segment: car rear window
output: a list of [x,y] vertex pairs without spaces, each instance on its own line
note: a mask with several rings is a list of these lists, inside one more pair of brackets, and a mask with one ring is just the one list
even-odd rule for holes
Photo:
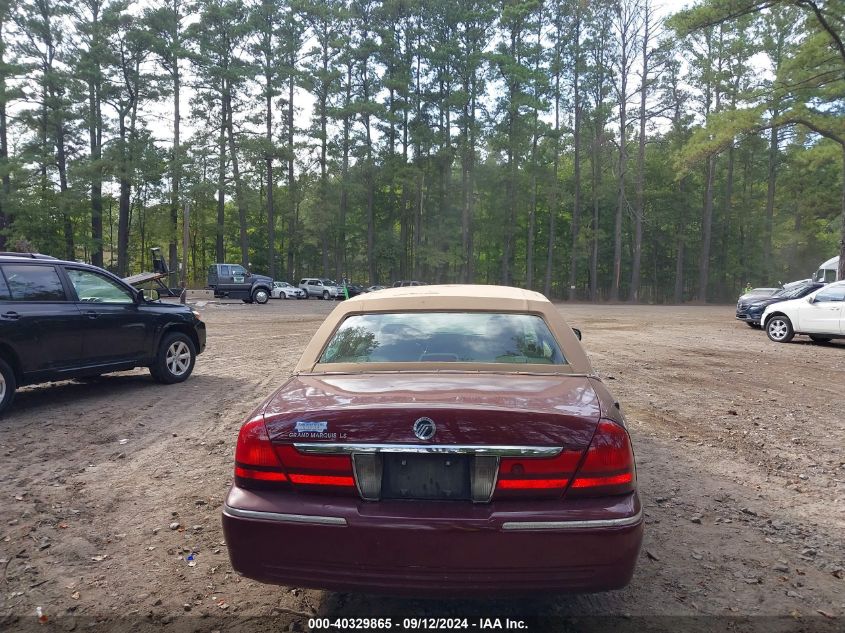
[[61,281],[54,267],[37,265],[4,265],[2,269],[13,301],[65,301],[66,297]]
[[402,313],[376,313],[348,316],[332,336],[321,357],[319,363],[402,363],[439,362],[523,364],[567,364],[560,348],[542,317],[529,314],[482,312],[406,312]]

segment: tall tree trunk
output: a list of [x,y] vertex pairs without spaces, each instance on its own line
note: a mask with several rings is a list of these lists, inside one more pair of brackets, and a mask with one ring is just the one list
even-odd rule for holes
[[[91,232],[92,242],[91,261],[93,265],[103,267],[103,250],[102,191],[103,169],[101,164],[102,134],[101,94],[99,82],[92,80],[89,84],[89,146],[91,154],[92,171],[91,182]],[[99,68],[95,73],[99,76]]]
[[[296,267],[296,258],[297,212],[298,207],[295,177],[295,156],[294,152],[295,126],[294,116],[295,78],[293,72],[294,64],[292,59],[290,65],[291,73],[288,79],[288,95],[286,111],[287,153],[287,182],[289,202],[291,206],[289,215],[288,236],[288,275],[294,275]],[[328,271],[324,270],[322,274],[327,275]]]
[[128,275],[128,253],[131,195],[128,137],[125,120],[127,112],[120,112],[119,117],[119,135],[121,155],[119,169],[119,203],[118,216],[117,275],[122,276]]
[[[676,304],[682,303],[684,298],[685,245],[686,213],[682,212],[678,214],[678,222],[676,228],[676,256],[673,299]],[[685,200],[685,179],[682,177],[678,183],[678,190],[681,200]]]
[[[73,261],[75,257],[74,230],[68,207],[69,202],[68,198],[69,194],[67,166],[67,158],[65,142],[66,132],[63,113],[57,112],[55,115],[57,119],[55,130],[56,136],[56,164],[59,176],[60,193],[59,202],[59,207],[62,219],[65,251],[65,259]],[[53,98],[59,98],[55,94]]]
[[[173,157],[171,168],[171,206],[170,210],[171,238],[169,245],[169,265],[171,271],[176,271],[178,267],[178,222],[180,202],[181,158],[180,133],[180,94],[181,80],[179,70],[179,56],[175,55],[173,61],[172,75],[174,92],[173,99],[174,110]],[[187,266],[187,254],[183,253],[183,266]]]
[[711,240],[712,234],[713,196],[713,189],[715,170],[715,155],[710,155],[707,160],[705,180],[705,195],[702,222],[702,239],[699,266],[698,300],[703,302],[707,301],[708,293]]
[[102,183],[103,179],[102,154],[102,141],[103,121],[101,105],[102,99],[102,71],[99,54],[101,43],[99,3],[93,1],[89,6],[92,13],[91,23],[92,37],[89,50],[93,67],[87,83],[88,93],[88,124],[91,171],[91,251],[90,258],[93,265],[103,267],[104,263],[103,252],[103,222]]
[[220,95],[221,115],[218,142],[218,153],[219,157],[217,187],[217,213],[216,230],[215,253],[217,262],[221,263],[226,261],[224,238],[225,230],[225,190],[226,168],[226,145],[227,109],[225,101],[225,80],[221,80]]
[[[581,51],[580,42],[581,22],[579,10],[576,6],[574,20],[574,39],[573,80],[573,102],[574,114],[573,129],[574,173],[573,214],[571,228],[571,244],[568,297],[571,302],[577,298],[577,273],[579,257],[578,245],[580,229],[581,203],[581,116],[580,67]],[[556,194],[557,186],[557,168],[559,145],[558,137],[559,131],[559,105],[560,97],[559,86],[556,90],[555,121],[556,138],[555,143],[555,182],[553,186]],[[550,237],[549,257],[547,264],[547,279],[551,277],[552,263],[553,233]],[[554,227],[550,220],[550,233]]]
[[727,168],[725,180],[725,195],[721,222],[719,223],[722,232],[720,264],[721,268],[719,272],[719,291],[718,296],[719,300],[723,300],[728,296],[727,285],[728,251],[731,227],[733,202],[735,151],[735,147],[732,142],[728,149],[728,153]]
[[840,252],[837,279],[840,280],[845,280],[845,143],[842,143],[842,165],[843,169],[842,178],[841,206],[842,218],[842,226],[840,244]]
[[644,213],[645,211],[644,191],[645,171],[646,123],[646,111],[648,92],[649,60],[650,62],[649,45],[651,23],[650,18],[650,5],[646,4],[644,8],[645,14],[642,45],[639,121],[639,130],[636,185],[634,217],[634,233],[631,282],[629,300],[634,303],[640,301],[641,265]]
[[592,182],[592,201],[593,205],[592,226],[592,239],[590,259],[590,299],[594,302],[598,300],[598,262],[599,240],[599,196],[598,191],[600,176],[599,155],[599,137],[602,127],[597,124],[595,132],[595,137],[592,144],[591,160]]
[[421,268],[422,260],[421,255],[422,233],[422,222],[424,206],[425,182],[425,171],[420,169],[419,177],[417,205],[415,205],[414,224],[414,278],[419,279],[421,276]]
[[[369,112],[365,110],[364,117],[366,152],[366,157],[364,167],[364,175],[366,191],[367,252],[367,262],[370,286],[378,283],[378,278],[376,264],[375,241],[374,192],[374,173],[371,128],[371,121]],[[363,65],[364,102],[369,104],[370,96],[369,91],[368,66],[366,58]]]
[[273,163],[273,143],[272,132],[273,120],[272,97],[273,78],[270,70],[265,73],[266,90],[265,101],[265,110],[266,128],[265,135],[266,145],[265,166],[267,182],[267,215],[268,249],[267,253],[268,261],[268,275],[275,280],[276,274],[275,258],[276,254],[275,245],[275,227],[274,186]]
[[[770,130],[770,138],[768,155],[767,174],[767,190],[764,227],[763,250],[763,261],[765,266],[770,266],[772,262],[772,240],[774,217],[774,206],[776,186],[777,170],[777,161],[779,134],[779,127],[773,126]],[[779,112],[776,108],[772,114],[772,119],[775,120],[779,117]]]
[[627,79],[623,74],[620,104],[619,126],[620,132],[619,146],[617,202],[614,230],[613,276],[611,284],[610,301],[618,301],[620,285],[622,254],[622,224],[623,214],[627,203],[625,182],[627,159],[627,141],[626,136],[627,114],[626,101]]
[[6,74],[5,53],[6,48],[4,22],[0,18],[0,172],[2,172],[2,182],[0,186],[0,250],[7,251],[7,237],[6,233],[10,224],[10,214],[8,208],[8,203],[11,192],[11,180],[8,168],[7,112]]
[[337,257],[338,261],[337,268],[347,273],[346,258],[346,223],[348,211],[348,179],[350,156],[350,141],[351,125],[349,111],[352,98],[352,74],[353,66],[351,61],[347,63],[343,108],[342,150],[339,215],[338,240]]
[[[711,251],[715,168],[716,156],[711,154],[708,158],[705,177],[705,192],[702,219],[702,235],[701,250],[699,258],[699,269],[698,300],[704,302],[708,300],[708,293]],[[718,83],[712,84],[710,78],[705,88],[705,120],[711,115],[711,103],[714,103],[714,111],[719,112],[721,101],[721,88]],[[724,26],[719,29],[719,47],[717,51],[716,76],[716,82],[720,81],[723,64],[723,50]],[[712,45],[708,42],[708,48]]]
[[464,108],[464,119],[465,123],[464,140],[465,144],[462,155],[462,181],[463,197],[462,220],[462,258],[461,279],[462,283],[471,283],[473,279],[473,265],[472,220],[474,212],[474,183],[476,107],[476,83],[474,75],[469,81],[469,96]]
[[237,150],[234,135],[232,99],[231,91],[227,91],[224,100],[227,116],[226,121],[228,132],[228,139],[229,153],[232,165],[232,174],[235,185],[235,196],[238,209],[239,225],[239,239],[241,259],[241,265],[245,268],[249,268],[249,245],[247,229],[247,213],[245,195],[239,169]]
[[537,51],[535,59],[534,70],[535,93],[534,116],[531,153],[531,190],[529,208],[529,223],[526,248],[526,286],[529,290],[534,288],[534,258],[537,202],[537,151],[539,139],[539,111],[540,89],[538,85],[541,56],[539,52],[542,48],[542,34],[544,22],[542,9],[537,21]]

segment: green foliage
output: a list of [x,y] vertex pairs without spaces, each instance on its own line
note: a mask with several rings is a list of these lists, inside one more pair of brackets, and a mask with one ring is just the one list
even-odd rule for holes
[[[431,282],[472,281],[546,287],[554,297],[568,296],[571,265],[577,298],[604,298],[610,294],[619,191],[627,191],[621,229],[620,297],[627,297],[635,243],[636,173],[643,172],[640,299],[662,303],[702,296],[726,300],[748,282],[764,284],[806,276],[837,248],[843,224],[843,147],[845,143],[845,50],[840,49],[845,2],[706,0],[667,17],[648,78],[645,155],[638,164],[640,65],[644,0],[281,0],[154,0],[140,8],[125,0],[0,0],[0,240],[89,261],[101,251],[104,264],[128,273],[150,266],[149,248],[181,245],[181,209],[191,204],[187,272],[200,285],[207,266],[221,256],[294,281],[302,275],[345,276],[363,284],[415,278]],[[616,25],[623,15],[632,16],[629,62],[621,62]],[[173,147],[174,98],[181,81],[182,140],[178,156]],[[627,126],[619,131],[621,80],[628,90]],[[574,79],[577,68],[580,114],[576,129]],[[703,261],[710,267],[702,291],[699,275]],[[628,156],[625,173],[619,174],[621,149]]]

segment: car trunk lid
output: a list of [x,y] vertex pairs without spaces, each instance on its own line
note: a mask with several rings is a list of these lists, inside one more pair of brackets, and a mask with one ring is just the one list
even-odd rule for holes
[[268,401],[263,412],[268,438],[298,462],[300,455],[318,460],[344,455],[350,461],[359,494],[366,499],[390,498],[489,501],[498,479],[502,496],[525,493],[511,490],[527,484],[533,496],[559,496],[590,443],[601,415],[600,401],[588,378],[578,376],[442,372],[339,375],[301,375],[293,378]]

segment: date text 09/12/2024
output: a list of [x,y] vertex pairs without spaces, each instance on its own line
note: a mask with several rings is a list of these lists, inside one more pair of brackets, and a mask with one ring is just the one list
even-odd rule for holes
[[312,631],[325,630],[389,630],[393,629],[406,630],[527,630],[528,626],[525,620],[505,618],[449,618],[423,617],[421,618],[404,618],[400,621],[389,618],[313,618],[308,620],[308,629]]

